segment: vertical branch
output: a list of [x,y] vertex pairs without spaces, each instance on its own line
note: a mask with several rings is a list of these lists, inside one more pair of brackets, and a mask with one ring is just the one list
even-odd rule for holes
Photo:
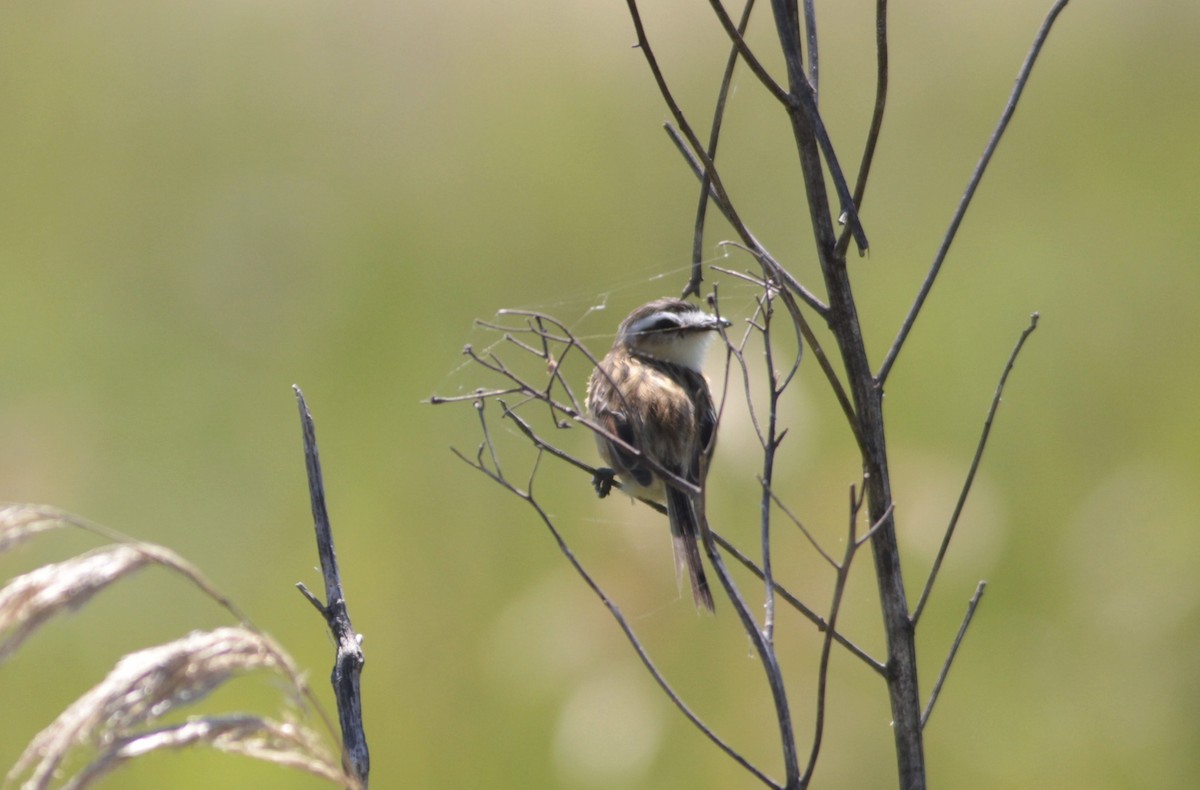
[[[788,89],[785,105],[791,122],[799,153],[807,194],[810,217],[819,246],[832,253],[835,245],[825,243],[832,235],[832,218],[821,165],[822,153],[828,166],[829,174],[840,202],[839,220],[846,222],[861,252],[866,252],[868,242],[858,217],[857,211],[831,142],[817,108],[816,90],[805,71],[798,10],[794,0],[772,0],[778,34],[787,69]],[[816,35],[814,24],[811,33]]]
[[765,609],[763,630],[764,638],[773,645],[775,608],[775,585],[772,567],[770,540],[771,491],[776,453],[782,438],[777,436],[778,403],[780,394],[772,349],[770,332],[773,310],[769,287],[762,298],[762,321],[761,332],[764,348],[764,357],[769,394],[766,432],[763,438],[763,456],[762,489],[760,507],[762,564],[764,587]]
[[[889,68],[887,14],[887,0],[876,0],[876,94],[872,117],[866,140],[853,195],[854,202],[856,209],[861,210],[877,143],[880,135],[887,98]],[[838,257],[844,257],[850,238],[849,228],[845,228],[838,239],[837,251]]]
[[[871,541],[888,651],[888,682],[900,787],[913,790],[925,787],[924,749],[920,722],[921,711],[914,630],[910,620],[895,528],[882,407],[882,392],[871,371],[844,256],[839,254],[830,214],[814,113],[789,111],[805,185],[818,259],[826,286],[830,309],[827,319],[842,356],[860,436],[868,515],[878,527]],[[802,109],[813,91],[805,78],[796,5],[788,0],[773,0],[777,31],[787,67],[790,93],[795,107]]]
[[817,24],[814,0],[804,0],[805,29],[807,33],[808,53],[808,77],[815,95],[819,94],[819,54]]
[[299,386],[293,386],[301,418],[307,473],[317,544],[326,592],[326,600],[323,604],[302,582],[296,585],[325,619],[337,646],[337,652],[331,680],[336,700],[343,741],[343,760],[358,777],[364,790],[368,787],[370,760],[362,719],[360,676],[365,661],[359,635],[354,631],[344,597],[328,514],[313,420]]
[[[776,366],[772,344],[771,325],[774,309],[772,302],[775,294],[780,294],[786,299],[790,299],[790,294],[773,288],[770,284],[764,283],[764,293],[760,302],[761,325],[755,325],[763,340],[765,365],[768,388],[768,409],[765,433],[760,432],[759,437],[763,447],[763,469],[760,481],[762,488],[760,507],[762,567],[764,587],[765,610],[763,632],[767,642],[773,642],[774,630],[776,588],[771,559],[771,524],[772,486],[776,456],[787,430],[780,431],[778,427],[778,414],[781,397],[799,369],[803,355],[804,341],[799,330],[796,337],[797,346],[795,358],[781,377],[781,372]],[[746,401],[750,401],[749,383],[747,379]],[[744,360],[742,366],[745,372]]]
[[[707,211],[712,185],[712,179],[710,170],[706,169],[700,174],[701,186],[694,230],[692,267],[689,280],[683,291],[682,296],[694,295],[699,297],[702,278],[703,240]],[[709,161],[715,162],[721,127],[725,112],[726,103],[739,53],[735,43],[731,48],[724,71],[714,113],[707,149],[707,154]],[[756,0],[747,0],[737,27],[739,35],[745,33]]]

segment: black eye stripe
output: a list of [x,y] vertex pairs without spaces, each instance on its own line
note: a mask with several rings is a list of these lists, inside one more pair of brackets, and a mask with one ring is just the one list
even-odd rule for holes
[[671,330],[678,328],[680,325],[677,319],[666,317],[662,317],[646,328],[646,332]]

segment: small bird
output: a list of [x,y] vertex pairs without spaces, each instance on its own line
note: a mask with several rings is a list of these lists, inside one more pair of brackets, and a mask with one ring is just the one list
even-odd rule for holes
[[601,498],[610,491],[613,472],[621,477],[624,490],[632,495],[666,503],[678,571],[687,570],[696,606],[713,612],[714,602],[703,568],[698,541],[708,531],[700,499],[662,476],[660,469],[698,487],[702,486],[716,438],[717,416],[708,384],[701,370],[704,354],[715,330],[732,325],[728,320],[705,313],[693,304],[674,298],[661,298],[635,309],[621,324],[611,349],[589,377],[587,405],[598,426],[639,453],[634,453],[597,431],[598,451],[612,470],[603,470],[594,483]]

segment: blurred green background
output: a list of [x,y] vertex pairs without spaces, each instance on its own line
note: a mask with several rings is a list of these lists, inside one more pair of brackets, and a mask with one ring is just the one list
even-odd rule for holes
[[[757,786],[667,705],[605,611],[569,568],[532,512],[453,458],[450,445],[473,453],[479,432],[471,406],[430,407],[422,399],[494,383],[462,364],[461,347],[495,340],[471,324],[505,307],[539,308],[569,321],[599,352],[629,307],[680,288],[690,251],[696,185],[659,127],[666,116],[621,3],[241,2],[3,3],[0,15],[0,499],[49,503],[182,552],[295,654],[324,698],[333,651],[320,621],[292,584],[319,585],[291,383],[301,384],[315,413],[347,595],[367,652],[365,712],[377,787],[731,788]],[[1194,787],[1200,776],[1198,472],[1198,181],[1200,5],[1188,0],[1144,4],[1076,1],[1062,16],[925,312],[889,381],[887,413],[908,584],[916,595],[958,491],[1003,361],[1034,310],[1043,322],[1016,366],[979,479],[918,638],[927,693],[978,579],[990,586],[926,734],[930,781],[938,787]],[[924,3],[893,8],[891,101],[864,216],[871,256],[851,263],[873,359],[881,359],[925,271],[1049,1]],[[595,501],[583,475],[546,463],[537,482],[559,525],[697,712],[773,776],[781,774],[762,674],[726,605],[715,619],[697,618],[675,588],[662,522],[620,500]],[[0,766],[126,651],[227,621],[178,580],[151,571],[50,626],[0,670]],[[722,162],[743,214],[777,256],[818,289],[786,127],[745,71],[733,94]],[[807,364],[784,414],[790,432],[777,486],[835,548],[856,466],[816,369]],[[878,678],[837,653],[818,787],[894,787],[887,700]],[[855,173],[873,92],[870,3],[821,5],[822,108],[847,170]],[[708,118],[726,47],[704,4],[660,1],[644,8],[648,30],[682,102],[698,125]],[[302,776],[237,759],[194,753],[153,758],[112,778],[110,787],[319,787]],[[754,441],[734,416],[725,424],[710,500],[721,531],[746,547],[756,540]],[[818,635],[796,616],[781,614],[779,635],[803,752],[809,741]],[[793,534],[775,557],[784,579],[817,608],[828,606],[829,573]],[[882,656],[871,562],[863,555],[845,612],[847,632]],[[5,577],[93,545],[81,536],[53,536],[0,561]],[[753,292],[719,276],[725,313],[746,317]],[[728,233],[715,224],[707,248],[715,263],[744,270],[751,262],[715,246]],[[497,425],[518,482],[528,459]],[[271,695],[251,682],[237,705],[270,706]],[[769,9],[762,7],[752,41],[771,47]],[[578,430],[560,439],[586,457],[590,441]]]

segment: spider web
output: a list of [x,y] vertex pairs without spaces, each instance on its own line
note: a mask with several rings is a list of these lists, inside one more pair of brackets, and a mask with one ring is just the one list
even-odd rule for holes
[[[477,318],[465,332],[463,347],[482,357],[497,353],[508,343],[503,328],[521,329],[525,325],[521,314],[540,314],[553,318],[569,331],[570,335],[598,359],[607,351],[619,323],[632,309],[653,299],[668,295],[677,295],[690,274],[691,266],[681,266],[621,281],[602,291],[589,290],[558,296],[552,300],[510,305],[497,305],[490,316]],[[713,266],[736,268],[736,261],[728,251],[705,261],[705,296],[712,294],[716,285],[722,314],[736,321],[751,314],[756,296],[761,290],[748,282],[713,270]],[[464,397],[489,384],[477,362],[465,353],[454,363],[434,389],[435,397]],[[581,388],[590,373],[590,369],[575,379]],[[522,367],[521,373],[533,371]],[[514,356],[506,354],[505,361]]]

